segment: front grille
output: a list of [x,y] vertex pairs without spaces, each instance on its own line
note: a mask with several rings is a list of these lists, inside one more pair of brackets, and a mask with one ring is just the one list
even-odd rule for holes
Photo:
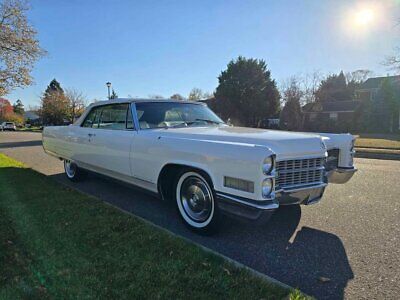
[[311,159],[304,159],[294,160],[278,161],[276,168],[277,173],[276,182],[276,190],[285,189],[295,188],[317,184],[323,182],[325,158],[313,158]]

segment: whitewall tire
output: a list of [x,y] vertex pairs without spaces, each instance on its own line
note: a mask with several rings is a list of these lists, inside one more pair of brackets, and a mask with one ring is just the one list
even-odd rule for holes
[[86,175],[86,172],[77,166],[77,164],[72,161],[68,160],[64,160],[64,168],[66,176],[68,179],[74,182],[77,182],[83,180]]
[[213,189],[211,183],[199,172],[192,170],[187,170],[181,172],[177,177],[175,188],[175,198],[178,211],[185,224],[191,229],[197,232],[207,234],[213,233],[217,229],[218,214],[218,210]]

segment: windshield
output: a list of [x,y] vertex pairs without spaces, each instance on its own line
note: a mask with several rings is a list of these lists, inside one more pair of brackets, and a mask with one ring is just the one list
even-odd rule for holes
[[166,103],[159,102],[139,103],[136,103],[136,107],[139,124],[141,129],[164,128],[194,126],[216,126],[224,123],[219,117],[206,106],[197,104],[186,103],[164,102]]

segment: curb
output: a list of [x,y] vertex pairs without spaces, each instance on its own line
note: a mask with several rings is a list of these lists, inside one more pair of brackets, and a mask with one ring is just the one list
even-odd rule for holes
[[371,152],[367,152],[359,150],[358,151],[356,147],[356,152],[355,157],[358,158],[378,159],[387,160],[400,160],[400,154],[392,153],[383,153]]

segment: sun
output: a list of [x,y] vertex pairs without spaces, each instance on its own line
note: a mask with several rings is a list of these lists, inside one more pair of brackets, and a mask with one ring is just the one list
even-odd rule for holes
[[369,8],[365,8],[355,12],[354,19],[354,24],[362,27],[367,26],[373,23],[375,18],[375,15],[373,10]]

